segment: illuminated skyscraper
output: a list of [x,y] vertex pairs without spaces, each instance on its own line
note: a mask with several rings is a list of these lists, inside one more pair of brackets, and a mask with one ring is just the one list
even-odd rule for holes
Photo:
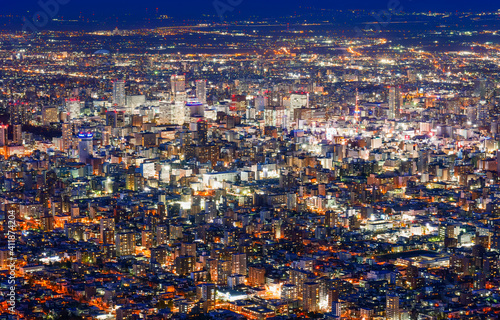
[[476,118],[479,125],[485,125],[490,122],[490,105],[484,100],[480,100],[477,106],[477,118]]
[[125,90],[125,81],[123,80],[116,80],[113,84],[113,104],[114,104],[121,107],[125,106],[126,101]]
[[399,87],[395,86],[391,86],[389,90],[389,109],[388,118],[391,119],[395,119],[399,117],[400,110],[401,106],[401,96]]
[[73,124],[71,123],[63,123],[62,126],[62,133],[63,145],[64,151],[67,151],[72,146],[73,132]]
[[79,161],[82,163],[86,163],[89,158],[91,157],[93,149],[93,133],[89,132],[81,132],[77,135],[80,140],[79,145]]
[[68,119],[75,119],[80,117],[81,106],[80,101],[81,100],[75,99],[67,99],[66,102],[66,108],[68,116]]
[[190,114],[190,107],[186,106],[184,102],[177,101],[173,103],[164,101],[161,101],[159,107],[159,115],[158,124],[176,124],[181,125],[185,123],[185,122],[189,122]]
[[196,83],[196,97],[198,100],[198,101],[202,103],[206,103],[206,80],[197,80]]
[[281,106],[269,106],[265,108],[265,110],[264,117],[266,126],[270,126],[279,127],[283,124],[285,116],[285,107]]
[[176,96],[181,93],[185,93],[186,89],[185,88],[185,76],[183,75],[172,75],[171,78],[171,90],[173,95]]

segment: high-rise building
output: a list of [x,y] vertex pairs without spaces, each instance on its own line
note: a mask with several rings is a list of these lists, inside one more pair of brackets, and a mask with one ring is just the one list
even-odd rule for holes
[[67,151],[72,146],[73,136],[73,124],[71,123],[63,123],[62,126],[62,135],[63,145],[64,151]]
[[160,246],[159,247],[151,248],[151,261],[162,265],[167,263],[168,251],[166,247]]
[[101,133],[101,135],[102,145],[106,146],[110,145],[110,140],[112,135],[111,132],[111,126],[103,126]]
[[232,255],[232,274],[236,274],[245,275],[247,274],[247,267],[246,269],[247,261],[247,257],[245,253],[237,253]]
[[150,230],[142,230],[141,235],[141,246],[142,246],[149,249],[153,246],[153,241],[154,237],[153,236],[153,232]]
[[115,111],[107,111],[106,114],[106,125],[111,127],[116,128],[117,126],[117,112]]
[[185,256],[191,256],[196,257],[196,243],[188,243],[182,242],[181,245],[180,255]]
[[230,276],[231,272],[231,261],[225,260],[217,260],[217,277],[216,275],[217,280],[217,284],[221,286],[226,286],[227,284],[228,277]]
[[88,159],[92,156],[93,148],[93,133],[91,132],[81,132],[77,135],[80,140],[79,145],[79,161],[82,163],[86,163]]
[[208,127],[207,121],[203,120],[199,120],[196,125],[197,125],[197,130],[198,140],[199,144],[204,145],[208,143],[208,139],[207,135]]
[[117,80],[113,82],[113,104],[120,107],[124,107],[126,103],[125,86],[125,81],[123,80]]
[[180,93],[185,93],[186,89],[185,88],[185,76],[183,75],[172,75],[171,78],[171,90],[173,95],[175,96],[179,94]]
[[248,282],[250,286],[257,286],[255,287],[261,286],[265,284],[265,269],[261,267],[256,267],[254,266],[249,268],[249,277]]
[[195,257],[193,256],[180,256],[175,259],[176,274],[181,275],[187,275],[194,271],[195,263]]
[[2,248],[4,249],[0,249],[0,268],[3,270],[8,268],[9,264],[10,250],[6,249],[8,248]]
[[206,103],[206,80],[196,80],[196,97],[198,101],[202,103]]
[[21,145],[23,141],[22,134],[22,125],[20,124],[15,124],[12,126],[13,132],[13,143],[17,145]]
[[18,124],[25,123],[27,116],[26,118],[27,113],[25,107],[25,105],[21,103],[11,103],[13,104],[9,105],[9,109],[10,119],[9,117],[10,124]]
[[320,287],[319,283],[315,282],[306,282],[305,284],[304,282],[303,301],[303,310],[307,312],[318,312],[319,310],[320,291]]
[[484,100],[480,100],[477,106],[477,114],[476,118],[479,125],[485,125],[489,123],[490,123],[490,105]]
[[133,115],[132,118],[132,126],[135,127],[142,128],[143,124],[143,116],[141,115]]
[[369,320],[373,319],[374,311],[373,309],[365,307],[366,308],[360,308],[360,318],[365,320]]
[[174,124],[181,125],[189,121],[190,117],[190,108],[186,106],[184,101],[177,101],[173,102],[161,101],[159,105],[159,109],[158,124]]
[[298,295],[299,299],[303,298],[304,290],[304,285],[307,281],[310,274],[307,271],[295,269],[291,269],[293,270],[290,270],[290,283],[298,287]]
[[277,127],[281,127],[286,121],[285,107],[281,106],[268,106],[266,107],[265,108],[265,115],[264,113],[265,125],[268,126]]
[[174,110],[173,105],[171,102],[167,101],[160,101],[159,104],[159,110],[157,122],[158,125],[170,124],[172,120],[172,114]]
[[113,234],[105,231],[113,231],[114,234],[115,226],[115,222],[114,218],[109,217],[105,217],[100,220],[100,241],[104,243],[114,243],[114,239],[109,239],[105,236],[111,234]]
[[135,254],[135,234],[132,232],[124,232],[122,233],[117,233],[115,238],[116,250],[116,254],[118,257],[122,256],[126,256]]
[[176,240],[182,238],[183,227],[181,225],[177,225],[177,224],[175,225],[170,225],[167,227],[169,232],[169,239],[172,240]]
[[399,117],[401,105],[401,99],[400,88],[397,86],[391,86],[389,89],[389,109],[388,118],[391,119],[396,119]]
[[42,120],[44,125],[50,125],[48,124],[59,122],[58,113],[58,111],[56,107],[52,107],[46,106],[42,108]]
[[393,294],[388,294],[386,297],[386,319],[389,320],[399,320],[400,316],[399,315],[399,298],[397,295]]
[[341,317],[341,302],[337,300],[336,300],[332,302],[332,315],[335,317]]
[[338,213],[332,210],[330,210],[325,213],[325,226],[331,228],[335,227],[338,221]]
[[80,100],[76,99],[66,99],[66,107],[68,118],[69,120],[79,118],[80,116],[81,109],[81,105]]
[[281,299],[286,300],[297,300],[298,295],[297,292],[297,288],[295,285],[289,284],[283,284],[281,290]]
[[8,141],[8,125],[0,125],[0,147],[6,146]]
[[167,244],[169,237],[169,229],[168,225],[158,225],[156,229],[156,241],[157,245]]
[[207,283],[202,283],[204,284],[199,284],[196,289],[197,297],[199,300],[203,300],[206,304],[206,308],[205,312],[211,309],[215,306],[216,294],[216,288],[215,284]]
[[485,98],[487,90],[488,84],[487,79],[482,78],[474,81],[474,96],[482,98]]
[[298,108],[308,108],[309,106],[309,93],[301,92],[295,92],[297,93],[292,93],[290,96],[290,107],[292,110]]

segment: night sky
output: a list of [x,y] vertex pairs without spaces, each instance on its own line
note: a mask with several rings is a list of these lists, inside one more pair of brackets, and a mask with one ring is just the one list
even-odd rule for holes
[[[241,3],[234,6],[233,15],[243,17],[257,14],[269,17],[287,14],[292,14],[304,7],[310,7],[326,9],[360,9],[379,10],[386,9],[391,1],[399,2],[405,11],[462,11],[468,10],[477,11],[497,11],[500,7],[499,2],[488,0],[469,1],[459,0],[448,1],[424,0],[370,0],[328,1],[312,0],[308,1],[290,0],[217,0],[221,3]],[[162,1],[144,0],[139,1],[131,0],[59,0],[68,3],[59,6],[58,14],[63,16],[74,17],[81,14],[88,15],[113,16],[130,15],[139,16],[155,12],[158,7],[158,14],[165,14],[176,18],[195,19],[204,15],[216,15],[217,13],[212,0],[182,1],[176,1],[166,0]],[[58,1],[58,0],[23,0],[24,1],[2,1],[1,14],[12,13],[25,15],[27,11],[34,13],[41,9],[39,2]]]

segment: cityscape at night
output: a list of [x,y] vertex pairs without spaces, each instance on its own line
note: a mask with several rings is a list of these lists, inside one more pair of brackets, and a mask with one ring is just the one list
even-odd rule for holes
[[6,4],[0,10],[0,320],[161,320],[165,319],[244,320],[324,319],[329,320],[500,320],[500,11],[493,2],[387,0],[313,1],[218,0],[182,2],[162,1],[29,0]]

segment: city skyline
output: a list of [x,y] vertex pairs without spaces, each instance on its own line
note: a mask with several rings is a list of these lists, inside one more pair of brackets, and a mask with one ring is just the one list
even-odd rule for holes
[[0,13],[0,127],[0,319],[55,320],[310,320],[498,320],[500,314],[500,13],[491,2],[372,1],[325,2],[221,0],[188,2],[41,0],[7,4]]

